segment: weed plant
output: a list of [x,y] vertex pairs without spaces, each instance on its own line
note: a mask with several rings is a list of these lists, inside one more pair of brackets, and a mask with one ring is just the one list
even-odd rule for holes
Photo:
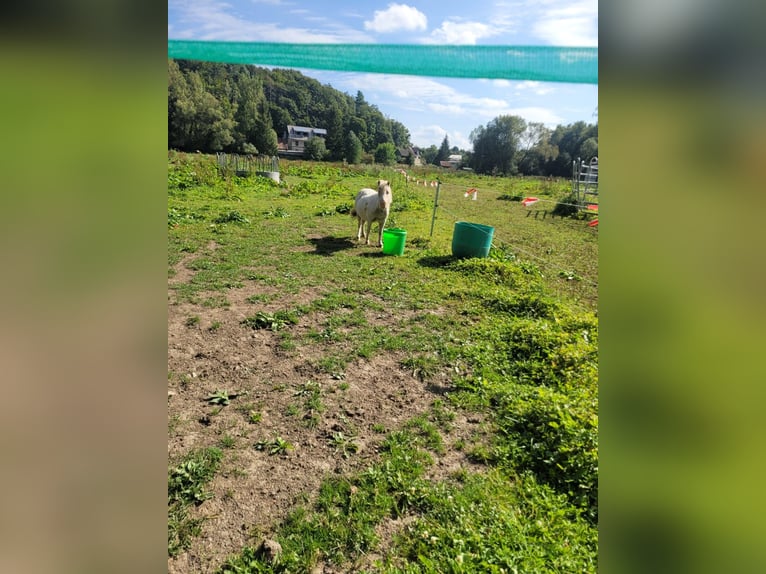
[[220,466],[222,455],[221,449],[211,447],[206,449],[194,451],[185,456],[179,463],[168,470],[168,555],[173,556],[191,545],[192,538],[199,535],[204,518],[190,516],[189,508],[194,505],[198,505],[209,498],[212,494],[204,488],[210,482]]

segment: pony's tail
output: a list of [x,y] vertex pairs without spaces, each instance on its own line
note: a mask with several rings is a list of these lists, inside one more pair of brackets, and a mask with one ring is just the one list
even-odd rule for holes
[[356,208],[352,208],[352,210],[350,212],[350,216],[353,217],[357,217],[357,213]]

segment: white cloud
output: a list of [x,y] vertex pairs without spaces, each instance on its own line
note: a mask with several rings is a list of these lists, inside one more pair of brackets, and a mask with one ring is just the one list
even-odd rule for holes
[[554,127],[557,125],[564,123],[564,120],[552,110],[540,107],[525,107],[521,108],[513,108],[508,110],[505,114],[516,115],[522,117],[528,122],[537,122],[542,123],[549,127]]
[[416,8],[403,4],[391,3],[386,10],[380,11],[375,11],[373,20],[364,22],[365,29],[380,33],[388,33],[395,32],[425,30],[427,27],[427,18],[425,14],[421,12]]
[[469,138],[459,131],[450,132],[449,139],[450,146],[457,146],[459,149],[468,150],[472,149],[472,145],[470,142]]
[[199,40],[304,43],[367,43],[371,40],[360,31],[349,28],[338,27],[330,31],[316,31],[306,28],[284,27],[276,23],[264,22],[257,7],[252,8],[252,20],[237,14],[229,3],[207,0],[169,0],[167,9],[175,11],[175,24],[172,38],[180,39],[193,38]]
[[556,88],[552,83],[528,80],[524,81],[512,81],[504,79],[480,79],[479,82],[490,86],[499,90],[513,90],[514,96],[527,96],[530,94],[539,95],[539,96],[551,94],[557,92]]
[[479,39],[490,37],[499,34],[499,30],[489,25],[478,22],[466,22],[444,21],[439,29],[434,30],[424,43],[430,43],[456,45],[475,45]]
[[477,97],[459,91],[447,85],[432,79],[414,76],[383,74],[358,74],[348,73],[342,82],[343,88],[353,93],[360,90],[373,101],[383,103],[388,102],[410,111],[429,110],[450,115],[492,117],[504,112],[510,106],[505,100],[486,97]]
[[555,19],[547,19],[536,23],[534,27],[534,31],[537,36],[546,40],[551,44],[556,46],[571,47],[595,47],[598,43],[598,38],[595,25],[587,18],[557,18]]
[[575,3],[567,2],[552,2],[545,6],[532,28],[535,35],[553,45],[567,47],[593,47],[598,45],[598,0],[581,0]]
[[[444,135],[448,133],[446,129],[439,125],[431,124],[433,125],[422,125],[413,130],[411,134],[411,140],[416,146],[420,142],[434,142],[443,140]],[[421,144],[424,147],[429,147],[430,143],[425,145]]]
[[431,145],[439,146],[443,140],[446,134],[450,147],[456,146],[460,149],[469,150],[473,147],[469,139],[461,132],[457,130],[450,131],[437,124],[420,125],[411,132],[411,141],[416,145],[420,147],[428,147]]
[[534,81],[526,80],[528,81],[523,81],[516,84],[517,94],[525,91],[529,91],[537,95],[546,95],[554,92],[554,88],[548,85],[540,84],[542,83],[538,81]]
[[[369,101],[373,101],[382,107],[389,106],[411,112],[429,112],[463,121],[467,119],[474,122],[476,126],[487,122],[500,115],[517,115],[530,122],[540,122],[552,128],[565,121],[551,109],[538,106],[515,107],[506,99],[477,96],[462,92],[452,87],[432,79],[419,77],[382,74],[365,74],[347,73],[340,82],[341,88],[354,93],[360,89]],[[423,128],[412,131],[412,142],[434,141],[432,132],[427,139],[424,131],[421,135]],[[528,89],[545,89],[542,83],[518,82]],[[465,135],[462,139],[468,141]],[[468,147],[455,143],[461,147]]]
[[459,104],[455,103],[449,104],[445,104],[437,102],[433,102],[427,104],[428,109],[432,111],[440,114],[461,115],[465,113],[464,107]]
[[364,15],[356,11],[352,10],[346,10],[338,13],[339,16],[348,18],[359,19],[364,19]]
[[[390,105],[403,110],[418,112],[427,111],[456,118],[475,118],[477,124],[486,122],[500,115],[519,115],[528,121],[541,122],[553,127],[564,120],[549,109],[535,106],[525,107],[514,107],[506,99],[470,95],[433,79],[414,76],[380,74],[346,73],[336,87],[354,94],[358,90],[363,92],[368,100],[376,102],[380,106]],[[517,82],[516,86],[523,85],[528,89],[545,89],[542,83]]]

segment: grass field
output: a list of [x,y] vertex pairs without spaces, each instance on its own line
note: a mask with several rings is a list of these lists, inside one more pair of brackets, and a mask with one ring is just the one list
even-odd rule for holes
[[[211,156],[169,152],[168,191],[168,570],[178,572],[595,572],[597,563],[597,460],[598,408],[597,231],[581,219],[551,215],[569,193],[569,182],[481,176],[469,173],[410,170],[411,182],[390,168],[282,161],[282,183],[220,175]],[[391,180],[394,200],[388,226],[407,229],[405,254],[396,258],[355,242],[356,222],[348,214],[357,191],[382,179]],[[451,256],[452,230],[458,220],[494,226],[493,247],[488,258],[457,260]],[[441,180],[435,223],[431,232],[435,188],[414,182]],[[525,209],[517,200],[528,195],[542,200]],[[282,548],[275,557],[261,542],[276,541]],[[478,190],[476,202],[464,195],[471,187]]]

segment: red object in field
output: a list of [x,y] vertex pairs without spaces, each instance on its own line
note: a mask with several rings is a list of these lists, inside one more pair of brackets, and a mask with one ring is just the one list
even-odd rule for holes
[[589,228],[590,227],[594,227],[598,226],[598,219],[595,219],[588,223]]
[[587,207],[587,209],[593,211],[597,211],[598,209],[598,205],[596,204],[588,204]]
[[530,205],[532,205],[538,202],[539,200],[538,198],[534,197],[527,197],[520,202],[526,207]]

